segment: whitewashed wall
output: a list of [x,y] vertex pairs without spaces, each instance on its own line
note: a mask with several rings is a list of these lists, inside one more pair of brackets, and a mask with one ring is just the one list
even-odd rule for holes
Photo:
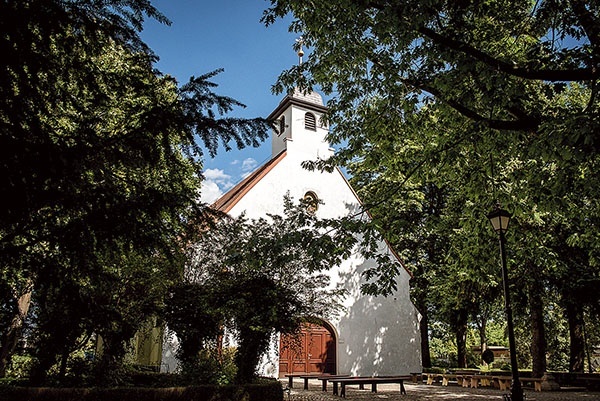
[[[332,287],[344,288],[347,292],[342,313],[330,323],[334,329],[337,339],[337,372],[341,374],[364,375],[395,375],[421,371],[420,338],[418,322],[419,316],[409,297],[409,274],[401,267],[396,293],[388,297],[363,296],[360,292],[362,280],[361,273],[375,264],[372,260],[364,260],[359,254],[355,254],[340,266],[330,271]],[[322,101],[319,95],[314,92],[306,96],[296,93],[293,97],[317,106],[295,103],[286,98],[275,111],[274,119],[285,115],[287,128],[282,134],[272,134],[272,151],[274,157],[283,150],[287,151],[286,156],[277,164],[238,201],[228,213],[235,218],[245,211],[247,218],[259,218],[269,214],[283,214],[283,198],[288,193],[294,201],[299,201],[309,191],[314,192],[324,204],[318,206],[317,217],[334,218],[356,213],[360,208],[360,203],[341,172],[337,170],[330,173],[306,170],[300,166],[306,160],[326,159],[333,154],[325,138],[329,128],[321,123]],[[264,356],[258,371],[264,376],[279,377],[278,338],[274,337],[269,352]],[[304,129],[304,117],[307,110],[316,115],[317,132]]]
[[[344,288],[348,294],[344,301],[344,312],[334,321],[330,321],[337,334],[337,372],[341,374],[364,375],[395,375],[421,371],[420,338],[418,324],[418,314],[409,297],[409,275],[403,268],[398,279],[398,291],[388,298],[364,296],[360,293],[361,273],[373,265],[373,261],[363,260],[360,255],[355,255],[340,266],[331,271],[332,286]],[[340,217],[356,211],[359,205],[355,195],[340,172],[325,173],[304,170],[299,163],[305,159],[292,154],[288,143],[288,155],[280,162],[235,205],[229,213],[236,217],[244,211],[249,218],[263,217],[267,213],[283,214],[283,197],[288,191],[293,200],[298,201],[309,191],[313,191],[324,204],[319,206],[316,216],[326,218]],[[278,345],[275,339],[270,352],[261,365],[261,374],[278,377]]]

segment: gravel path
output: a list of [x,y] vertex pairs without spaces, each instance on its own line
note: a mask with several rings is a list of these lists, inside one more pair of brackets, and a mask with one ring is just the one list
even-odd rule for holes
[[[457,386],[449,386],[418,384],[405,384],[407,395],[400,395],[398,384],[379,384],[377,393],[371,393],[369,385],[366,390],[359,390],[357,386],[346,387],[346,400],[351,401],[429,401],[433,400],[466,401],[483,401],[492,400],[503,401],[503,395],[508,392],[489,388],[465,388]],[[600,392],[576,391],[563,390],[559,391],[536,392],[525,388],[525,401],[600,401]],[[309,381],[309,390],[302,390],[302,382],[295,383],[295,387],[291,390],[289,395],[284,394],[284,401],[340,401],[344,399],[332,394],[331,387],[328,385],[328,392],[321,392],[320,381],[313,380]],[[287,381],[282,383],[286,386]]]

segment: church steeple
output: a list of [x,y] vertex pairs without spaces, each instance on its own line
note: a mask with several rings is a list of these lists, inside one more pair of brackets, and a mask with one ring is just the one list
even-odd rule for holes
[[304,93],[297,88],[284,98],[268,118],[278,122],[277,127],[272,134],[272,158],[285,149],[289,156],[297,156],[307,160],[326,159],[332,155],[332,151],[325,139],[329,127],[323,124],[322,117],[327,110],[323,103],[322,96],[313,91]]
[[[296,88],[285,96],[276,109],[268,116],[269,120],[277,122],[276,128],[272,133],[272,158],[286,149],[288,156],[298,156],[306,160],[327,159],[334,153],[329,146],[325,139],[328,132],[328,126],[322,122],[322,117],[327,111],[327,107],[323,103],[322,96],[312,90],[304,92]],[[301,35],[296,41],[296,46],[299,66],[302,66],[304,52],[303,48],[304,40]]]

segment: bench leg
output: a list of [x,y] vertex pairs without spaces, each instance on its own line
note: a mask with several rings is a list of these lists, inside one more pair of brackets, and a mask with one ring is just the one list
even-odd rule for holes
[[444,386],[448,386],[448,378],[444,376],[442,378],[442,385]]
[[399,384],[400,384],[400,393],[402,394],[406,394],[406,392],[403,382],[403,380],[401,380]]
[[429,385],[433,384],[433,375],[429,374],[427,374],[427,382],[425,382]]
[[372,385],[371,392],[376,393],[377,391],[377,385],[376,383],[372,383]]
[[322,380],[322,391],[325,392],[327,391],[327,380]]
[[333,382],[333,395],[338,395],[338,384],[337,382]]
[[309,379],[308,378],[304,378],[304,390],[308,390],[308,383]]
[[535,391],[537,392],[541,392],[542,390],[541,382],[537,381],[535,382],[534,383]]
[[346,394],[345,393],[345,383],[341,383],[340,397],[345,398]]
[[364,384],[360,383],[362,384],[359,384],[359,388],[360,390],[364,390]]

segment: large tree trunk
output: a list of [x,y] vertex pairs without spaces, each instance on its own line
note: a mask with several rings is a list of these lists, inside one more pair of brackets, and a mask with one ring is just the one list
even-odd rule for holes
[[466,351],[467,335],[467,313],[463,311],[459,311],[457,318],[456,327],[457,358],[458,366],[460,368],[467,368],[467,355]]
[[15,314],[7,331],[3,336],[0,345],[0,378],[6,376],[6,370],[20,338],[22,329],[31,303],[31,290],[28,290],[17,299],[17,309]]
[[584,372],[585,348],[585,341],[583,331],[583,327],[584,323],[583,318],[583,311],[580,305],[577,305],[572,302],[567,302],[566,310],[569,328],[570,342],[570,355],[569,372]]
[[532,336],[531,349],[533,377],[542,377],[546,371],[547,366],[546,363],[546,343],[544,323],[544,319],[543,300],[541,295],[542,291],[537,281],[533,281],[530,283],[529,302],[531,317],[531,334]]
[[431,361],[430,345],[429,343],[428,312],[427,307],[424,302],[419,305],[418,309],[421,314],[421,318],[419,323],[421,342],[422,368],[429,368],[432,366]]

